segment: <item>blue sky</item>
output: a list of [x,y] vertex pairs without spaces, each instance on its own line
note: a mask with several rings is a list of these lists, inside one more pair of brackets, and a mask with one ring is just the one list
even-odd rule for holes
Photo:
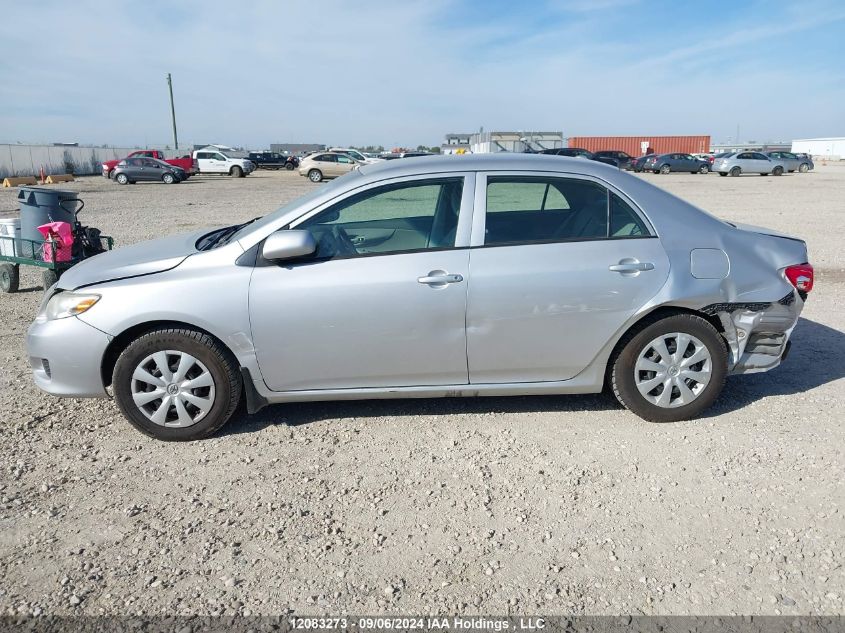
[[742,140],[775,140],[845,134],[845,3],[835,0],[812,0],[800,2],[726,1],[689,2],[620,0],[380,0],[301,2],[251,0],[243,3],[146,0],[132,3],[76,2],[17,3],[5,7],[0,33],[0,143],[69,141],[138,145],[167,144],[171,137],[165,73],[173,73],[180,141],[215,142],[259,148],[277,142],[404,145],[439,144],[444,133],[478,130],[561,130],[566,135],[710,134],[717,141],[735,137],[738,125]]

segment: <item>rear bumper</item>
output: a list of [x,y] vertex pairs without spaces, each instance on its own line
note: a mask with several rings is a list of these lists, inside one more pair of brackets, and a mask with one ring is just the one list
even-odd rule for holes
[[704,308],[705,313],[717,315],[724,328],[724,335],[730,351],[730,374],[743,374],[764,372],[775,368],[786,358],[790,347],[790,338],[804,305],[803,301],[796,291],[792,291],[777,302],[766,304],[718,304]]
[[34,321],[27,332],[27,348],[34,380],[39,388],[51,395],[73,397],[104,397],[108,395],[104,387],[101,375],[101,363],[110,340],[109,336],[75,317],[49,321]]

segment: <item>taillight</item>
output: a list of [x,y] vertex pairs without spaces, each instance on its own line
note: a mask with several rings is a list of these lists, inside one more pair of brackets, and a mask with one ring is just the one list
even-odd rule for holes
[[785,269],[785,274],[787,278],[799,292],[809,293],[812,290],[814,281],[814,271],[813,266],[808,263],[791,266]]

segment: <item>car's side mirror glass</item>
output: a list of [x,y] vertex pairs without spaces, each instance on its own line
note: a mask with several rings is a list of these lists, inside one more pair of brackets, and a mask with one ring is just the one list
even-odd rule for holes
[[262,248],[262,256],[266,259],[272,261],[288,260],[313,254],[317,248],[317,243],[310,231],[304,230],[282,230],[272,234],[266,239]]

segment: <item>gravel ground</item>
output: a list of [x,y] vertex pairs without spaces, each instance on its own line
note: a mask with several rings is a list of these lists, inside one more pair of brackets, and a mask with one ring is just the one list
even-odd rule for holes
[[[723,217],[798,234],[807,238],[818,284],[805,310],[788,363],[771,373],[731,379],[709,418],[664,426],[645,423],[602,396],[494,398],[473,400],[387,401],[279,405],[233,420],[215,439],[189,444],[158,443],[132,430],[109,401],[58,400],[36,391],[29,374],[23,336],[41,298],[40,277],[28,268],[19,295],[0,295],[0,439],[4,454],[0,481],[0,614],[211,614],[348,613],[793,614],[842,614],[845,595],[843,489],[845,338],[845,273],[841,260],[845,166],[820,166],[814,173],[781,177],[642,176]],[[314,186],[294,173],[260,173],[241,180],[202,176],[177,186],[149,184],[121,187],[96,177],[61,186],[79,191],[86,202],[84,219],[116,237],[118,245],[208,225],[230,223],[261,215]],[[16,210],[15,190],[0,191],[0,216]]]

